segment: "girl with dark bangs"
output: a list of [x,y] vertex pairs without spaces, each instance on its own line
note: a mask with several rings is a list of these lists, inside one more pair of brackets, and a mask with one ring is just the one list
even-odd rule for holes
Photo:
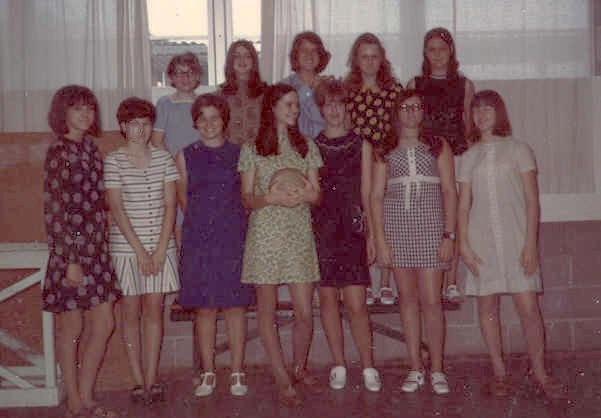
[[289,84],[295,88],[299,96],[300,113],[298,125],[301,133],[311,139],[315,139],[320,132],[325,128],[325,122],[322,116],[319,108],[316,104],[314,96],[314,91],[321,78],[319,75],[327,66],[332,55],[326,50],[322,40],[315,32],[309,31],[299,33],[295,36],[290,53],[290,63],[293,74],[285,78],[280,82]]
[[[67,417],[88,416],[117,417],[116,413],[97,405],[93,398],[93,388],[108,340],[114,328],[113,305],[122,295],[109,256],[106,207],[104,193],[102,156],[92,137],[100,134],[100,120],[98,102],[92,91],[85,86],[69,85],[58,90],[53,97],[48,117],[50,127],[56,136],[48,149],[45,162],[44,193],[44,211],[49,250],[49,259],[43,286],[43,309],[57,314],[57,352],[67,398]],[[78,347],[84,324],[90,325],[89,340],[78,357]],[[84,321],[84,311],[88,311],[90,321]]]
[[[320,189],[317,169],[323,165],[318,149],[312,140],[303,138],[298,129],[297,122],[299,112],[298,95],[293,87],[279,83],[267,89],[264,95],[260,130],[255,145],[245,144],[242,148],[238,168],[242,175],[242,197],[244,205],[251,210],[246,239],[242,271],[242,282],[256,285],[258,318],[260,334],[277,383],[280,402],[288,406],[298,405],[301,401],[293,383],[299,383],[314,389],[317,380],[307,374],[306,365],[313,329],[312,304],[314,283],[320,279],[316,248],[311,223],[310,205],[314,205],[320,200]],[[278,288],[279,284],[287,284],[294,306],[293,369],[292,376],[288,375],[276,328],[274,327]],[[283,176],[288,173],[288,180]]]
[[230,118],[227,128],[228,140],[236,144],[253,143],[259,130],[262,99],[266,84],[261,80],[258,57],[254,45],[249,40],[239,40],[232,43],[227,52],[225,68],[225,75],[226,81],[222,84],[219,92],[227,101],[230,111]]
[[[374,145],[380,144],[391,130],[392,126],[391,121],[394,107],[402,88],[401,84],[394,78],[390,61],[386,58],[386,52],[379,38],[371,33],[364,33],[356,39],[351,49],[347,65],[350,69],[345,81],[349,94],[347,108],[352,129],[355,134],[359,135]],[[366,292],[366,300],[367,304],[373,304],[377,296],[381,303],[388,305],[394,304],[395,300],[393,291],[390,285],[390,269],[381,269],[380,291],[376,296],[369,286]]]
[[559,381],[547,373],[544,362],[545,349],[544,327],[537,296],[542,290],[538,253],[538,228],[540,212],[538,192],[536,160],[531,149],[526,143],[511,137],[512,130],[503,99],[496,91],[486,90],[477,93],[472,101],[471,108],[473,120],[472,139],[474,143],[461,159],[458,175],[460,193],[458,215],[460,253],[469,270],[466,279],[466,295],[477,297],[480,325],[482,333],[490,354],[494,376],[486,389],[492,396],[508,396],[515,387],[516,382],[512,382],[507,375],[503,359],[499,307],[499,296],[505,293],[511,295],[524,332],[531,364],[532,377],[538,391],[551,399],[565,397],[565,389]]
[[424,108],[421,96],[414,90],[406,90],[401,94],[393,121],[398,130],[391,132],[378,152],[373,172],[372,201],[372,214],[376,240],[377,256],[380,264],[392,268],[400,296],[399,306],[406,337],[410,364],[410,370],[401,387],[403,392],[416,392],[425,382],[425,373],[420,352],[421,310],[431,358],[430,383],[435,394],[449,394],[449,386],[443,370],[444,321],[440,295],[443,270],[447,268],[454,252],[456,209],[456,191],[452,153],[450,147],[442,137],[425,137],[421,130]]
[[[461,155],[468,148],[467,133],[471,118],[469,108],[474,92],[474,85],[469,79],[459,72],[459,63],[456,56],[455,44],[450,32],[446,29],[439,27],[429,30],[424,37],[422,75],[414,78],[408,83],[408,87],[417,89],[422,93],[425,107],[424,112],[423,130],[426,135],[442,136],[449,144],[455,156]],[[457,262],[458,258],[457,253],[450,268],[445,274],[446,282],[443,296],[451,302],[459,302],[462,296],[456,284],[457,280]]]

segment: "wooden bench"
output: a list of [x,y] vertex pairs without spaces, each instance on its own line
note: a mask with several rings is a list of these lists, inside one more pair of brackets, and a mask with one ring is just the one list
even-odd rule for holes
[[[368,306],[368,311],[370,318],[372,332],[382,335],[402,343],[406,342],[405,336],[402,332],[391,327],[390,325],[374,320],[374,316],[382,314],[400,313],[398,302],[392,305],[384,305],[377,303]],[[277,304],[276,313],[276,322],[279,327],[286,327],[294,322],[294,311],[292,303],[288,301],[282,301]],[[193,321],[196,314],[194,309],[186,309],[181,306],[175,301],[170,308],[170,319],[175,322],[186,321]],[[227,340],[215,346],[215,354],[219,355],[229,350],[229,345]],[[258,328],[254,328],[247,331],[246,342],[259,338],[259,332]],[[443,304],[443,310],[448,311],[454,311],[460,309],[460,304],[445,302]],[[252,305],[247,308],[246,314],[247,318],[256,318],[256,306]],[[195,368],[199,368],[199,358],[196,345],[194,342],[194,362]],[[342,316],[346,321],[350,320],[343,303],[340,303],[340,311]],[[421,344],[422,355],[427,358],[429,354],[429,348],[423,341]],[[319,317],[320,313],[319,306],[313,305],[313,317]],[[219,312],[218,319],[223,319],[223,315]]]

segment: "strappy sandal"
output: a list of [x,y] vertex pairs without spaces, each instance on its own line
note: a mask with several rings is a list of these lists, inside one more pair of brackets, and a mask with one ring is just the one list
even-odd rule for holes
[[166,399],[166,385],[163,383],[155,383],[150,387],[148,391],[148,395],[146,401],[149,404],[159,402],[164,402]]
[[310,393],[313,394],[321,393],[318,383],[318,379],[308,373],[307,369],[299,365],[298,365],[293,368],[292,377],[293,383],[301,385]]
[[87,409],[87,415],[84,415],[88,418],[119,418],[120,415],[114,411],[99,405],[96,405]]
[[533,378],[533,382],[534,392],[539,396],[544,397],[551,400],[556,400],[565,399],[567,396],[567,390],[566,386],[557,379],[551,376],[547,376],[545,380],[541,382]]
[[302,400],[296,390],[291,384],[287,386],[279,389],[278,394],[278,401],[281,406],[289,408],[299,407],[302,403]]
[[513,387],[507,375],[501,377],[495,377],[485,386],[483,391],[487,395],[500,398],[509,396],[513,391]]
[[143,386],[139,385],[135,385],[130,391],[130,400],[135,403],[140,403],[145,401],[146,399],[146,391],[145,391]]

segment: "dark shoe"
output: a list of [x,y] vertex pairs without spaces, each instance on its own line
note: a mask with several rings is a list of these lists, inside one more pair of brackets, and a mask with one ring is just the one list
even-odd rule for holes
[[132,402],[137,403],[141,403],[145,401],[146,397],[146,392],[143,387],[143,386],[139,385],[135,385],[130,391],[130,398]]
[[502,377],[495,377],[486,385],[483,392],[487,395],[500,398],[509,396],[513,391],[513,386],[507,375]]
[[149,388],[147,398],[146,400],[147,404],[150,404],[158,402],[164,402],[166,399],[166,385],[162,383],[155,383]]

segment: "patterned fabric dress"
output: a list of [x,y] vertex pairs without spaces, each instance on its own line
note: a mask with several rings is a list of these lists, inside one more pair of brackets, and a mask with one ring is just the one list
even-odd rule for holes
[[443,136],[450,146],[454,155],[461,155],[468,147],[465,135],[465,128],[463,119],[466,81],[466,77],[460,76],[452,79],[443,78],[421,77],[415,77],[415,87],[423,94],[424,110],[424,116],[422,124],[423,134],[427,136]]
[[536,164],[533,152],[526,143],[509,137],[489,143],[476,143],[463,155],[457,179],[461,182],[470,184],[473,198],[469,216],[468,231],[468,239],[472,249],[484,261],[479,267],[480,276],[475,278],[470,271],[467,272],[465,294],[479,296],[502,293],[519,293],[529,291],[541,292],[542,288],[539,271],[530,276],[525,275],[520,262],[520,255],[525,243],[526,221],[526,205],[521,177],[521,173],[536,170]]
[[436,157],[432,155],[427,145],[421,142],[412,147],[398,147],[386,156],[387,168],[387,184],[384,199],[384,222],[385,238],[392,251],[392,266],[399,268],[417,268],[446,269],[450,265],[440,261],[438,255],[444,229],[444,219],[443,200]]
[[218,93],[227,100],[230,111],[230,118],[227,129],[229,141],[235,144],[241,145],[245,143],[254,143],[260,126],[260,118],[263,95],[252,98],[239,90],[236,94],[225,94],[222,90]]
[[[43,310],[59,313],[79,309],[90,309],[102,303],[115,301],[122,295],[110,259],[108,250],[107,218],[103,180],[103,163],[101,154],[91,138],[86,136],[81,143],[60,137],[48,149],[45,164],[44,195],[44,210],[49,250],[49,259],[43,287]],[[67,268],[69,263],[80,264],[84,275],[82,284],[72,288],[66,281]]]
[[182,306],[196,308],[201,307],[224,308],[254,304],[254,286],[241,284],[241,275],[247,219],[245,210],[241,203],[240,178],[237,168],[240,151],[239,146],[228,142],[218,148],[211,148],[199,141],[183,149],[187,171],[187,194],[188,204],[184,219],[183,230],[181,264],[181,275],[182,287],[178,301]]
[[349,93],[349,101],[347,107],[354,133],[375,144],[379,143],[391,129],[391,114],[395,109],[395,104],[402,89],[401,84],[395,84],[390,88],[381,89],[377,92],[373,92],[371,89],[351,90]]
[[337,138],[328,138],[322,133],[315,140],[325,164],[319,171],[323,197],[321,203],[312,209],[313,227],[315,234],[321,274],[320,286],[342,287],[350,285],[369,285],[370,279],[366,251],[365,229],[363,219],[363,211],[361,197],[361,184],[362,138],[353,133]]
[[[250,216],[244,253],[242,283],[267,284],[276,284],[319,281],[320,277],[314,235],[312,230],[310,209],[308,204],[301,204],[292,208],[274,205],[253,210]],[[255,193],[259,195],[267,193],[271,178],[276,171],[283,168],[295,168],[306,174],[309,169],[322,167],[323,163],[317,147],[312,140],[308,140],[308,153],[303,159],[292,146],[287,137],[280,137],[278,141],[279,154],[265,157],[257,154],[255,146],[243,145],[237,170],[244,172],[255,168]]]
[[[167,151],[151,147],[151,160],[149,166],[143,169],[135,167],[130,161],[124,147],[109,154],[105,160],[105,183],[107,189],[120,189],[123,206],[135,232],[145,249],[151,254],[158,245],[165,212],[164,197],[165,184],[180,179],[172,157]],[[177,267],[177,255],[174,237],[169,239],[163,271],[156,275],[143,276],[138,267],[135,252],[115,221],[111,226],[110,241],[111,256],[124,295],[131,296],[152,293],[167,293],[176,291],[180,288]]]

